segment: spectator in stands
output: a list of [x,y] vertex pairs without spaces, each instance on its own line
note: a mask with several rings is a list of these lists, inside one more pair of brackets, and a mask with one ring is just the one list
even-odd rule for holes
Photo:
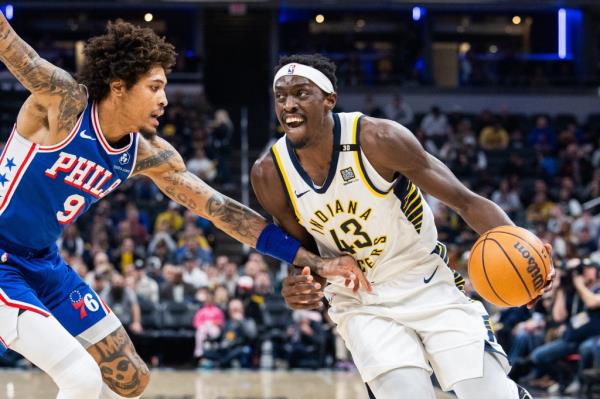
[[193,302],[196,290],[190,285],[183,281],[183,271],[181,266],[177,266],[170,264],[165,264],[163,268],[163,282],[160,286],[160,297],[161,301],[171,301],[180,303],[187,302]]
[[293,311],[294,324],[288,329],[289,343],[289,356],[288,360],[290,368],[318,368],[322,367],[325,339],[321,314],[315,311],[299,310]]
[[438,106],[433,106],[428,114],[427,113],[421,122],[420,128],[424,133],[427,138],[444,138],[447,136],[451,129],[446,115],[442,112]]
[[125,279],[120,273],[112,273],[110,283],[110,288],[107,293],[103,298],[106,303],[115,314],[130,333],[137,334],[141,334],[143,330],[141,322],[141,313],[136,293],[130,288],[125,285]]
[[552,209],[555,207],[555,204],[547,199],[545,191],[536,193],[532,204],[528,206],[526,213],[526,218],[528,222],[532,224],[539,223],[545,225],[548,221],[550,217]]
[[484,127],[480,133],[479,140],[479,144],[484,150],[489,151],[501,151],[507,149],[509,144],[509,136],[507,132],[498,121],[495,121],[493,125]]
[[183,256],[183,281],[196,289],[208,286],[208,281],[207,274],[201,267],[201,263],[199,259],[191,252],[186,252]]
[[134,240],[135,244],[145,246],[148,241],[148,226],[149,222],[143,217],[134,203],[128,203],[126,207],[126,219],[119,224],[119,230],[125,229],[129,232],[129,236]]
[[134,264],[137,259],[143,259],[143,254],[136,251],[134,240],[131,238],[125,238],[122,242],[119,248],[113,254],[117,270],[121,273],[124,273],[127,267]]
[[594,199],[600,197],[600,166],[594,166],[594,171],[592,179],[584,188],[582,192],[582,196],[585,200],[589,200]]
[[142,298],[155,304],[158,304],[159,300],[159,285],[153,278],[149,277],[146,271],[148,261],[145,262],[141,261],[136,261],[135,266],[135,292],[138,298]]
[[252,367],[252,355],[254,342],[257,336],[257,329],[256,325],[252,319],[245,317],[243,303],[238,299],[232,299],[228,305],[228,316],[222,330],[220,340],[216,350],[206,352],[205,356],[210,359],[214,360],[221,368],[237,367],[248,368]]
[[508,354],[509,360],[514,365],[519,359],[526,357],[535,349],[544,343],[545,323],[544,315],[538,312],[534,312],[529,319],[520,322],[511,329],[512,339],[510,343],[510,350]]
[[189,159],[186,165],[187,169],[199,177],[203,180],[209,183],[215,179],[217,172],[214,161],[207,158],[204,147],[203,145],[196,145],[196,149],[193,158]]
[[156,231],[163,231],[169,234],[174,234],[178,232],[183,228],[184,224],[184,220],[181,214],[180,210],[180,206],[174,201],[169,201],[168,208],[164,211],[159,213],[155,219],[154,228],[156,235]]
[[384,117],[384,112],[371,94],[365,95],[363,109],[365,115],[373,117],[378,118]]
[[383,117],[388,119],[393,120],[410,129],[412,129],[414,120],[414,112],[410,106],[403,98],[400,94],[394,94],[392,98],[391,102],[385,105],[384,109],[384,113]]
[[591,180],[592,174],[592,167],[585,155],[585,151],[576,143],[572,143],[567,146],[565,150],[560,153],[560,159],[559,176],[570,177],[579,185],[584,184],[584,182]]
[[557,383],[550,391],[556,391],[560,388],[565,388],[570,381],[565,380],[565,376],[560,373],[556,366],[556,362],[565,356],[577,352],[579,345],[588,339],[597,335],[600,330],[600,286],[598,282],[597,270],[594,264],[583,264],[580,259],[573,259],[567,263],[567,268],[560,275],[559,283],[556,289],[556,296],[552,311],[553,319],[558,322],[564,322],[566,327],[561,337],[534,350],[530,357],[534,365],[544,372],[548,373]]
[[188,225],[185,229],[178,250],[177,248],[176,257],[177,263],[182,263],[186,254],[191,254],[197,259],[202,262],[208,263],[212,263],[212,250],[210,247],[206,238],[197,227]]
[[239,277],[238,272],[238,268],[236,264],[228,259],[227,258],[227,262],[224,267],[223,272],[222,284],[226,287],[230,295],[234,295],[237,287]]
[[528,137],[528,144],[535,148],[539,151],[548,152],[553,152],[556,146],[556,141],[557,139],[555,131],[549,126],[548,117],[541,115],[536,118],[535,127],[529,132]]
[[522,211],[522,205],[520,201],[519,196],[516,190],[510,186],[510,183],[508,179],[504,178],[500,182],[499,188],[495,191],[493,193],[491,198],[493,202],[500,206],[509,216],[511,219],[515,220],[517,216],[518,212]]
[[[97,274],[105,274],[111,272],[114,268],[109,259],[107,253],[99,251],[94,255],[93,260],[93,269],[89,272],[93,274],[99,273]],[[85,280],[88,281],[90,280]]]
[[228,291],[225,287],[221,285],[217,285],[214,289],[214,301],[215,305],[219,307],[222,311],[227,311],[227,307],[230,300],[231,299]]
[[231,174],[229,164],[229,157],[231,150],[231,140],[233,136],[234,127],[227,111],[223,109],[219,109],[215,111],[213,120],[209,126],[209,142],[213,155],[217,162],[217,176],[216,181],[222,184],[229,183],[231,179]]
[[197,359],[201,359],[204,355],[206,339],[215,339],[219,337],[221,333],[221,329],[224,324],[224,314],[222,310],[214,304],[214,295],[212,291],[205,289],[203,298],[204,302],[201,308],[195,313],[193,320],[193,326],[196,330],[194,355]]

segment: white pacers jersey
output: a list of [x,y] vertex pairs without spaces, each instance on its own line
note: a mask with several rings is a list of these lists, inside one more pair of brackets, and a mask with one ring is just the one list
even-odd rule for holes
[[[387,181],[377,173],[360,148],[360,121],[362,114],[356,113],[334,113],[334,146],[329,172],[322,187],[315,185],[302,167],[292,147],[285,136],[278,140],[272,147],[271,152],[285,186],[289,200],[299,222],[314,238],[322,256],[331,257],[347,253],[355,258],[369,281],[377,283],[392,279],[413,266],[426,260],[431,253],[436,253],[447,261],[446,247],[437,242],[437,233],[432,212],[418,187],[405,177],[401,176],[392,182]],[[343,280],[337,280],[333,284],[342,284]]]

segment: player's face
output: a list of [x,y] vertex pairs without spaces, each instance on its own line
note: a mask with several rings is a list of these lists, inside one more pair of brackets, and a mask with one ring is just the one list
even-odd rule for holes
[[298,149],[303,147],[312,140],[313,136],[320,134],[327,121],[328,115],[335,104],[335,94],[325,95],[322,90],[308,79],[300,76],[283,76],[275,83],[275,111],[278,119],[292,145]]
[[164,69],[159,66],[150,69],[146,74],[142,75],[136,83],[127,92],[126,105],[128,116],[137,130],[141,132],[144,137],[150,138],[156,134],[159,124],[158,118],[163,115],[164,109],[168,103],[166,96],[165,89],[167,81]]

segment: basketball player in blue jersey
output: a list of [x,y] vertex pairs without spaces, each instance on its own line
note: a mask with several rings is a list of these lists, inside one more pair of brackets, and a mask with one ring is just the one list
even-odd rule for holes
[[[352,355],[362,377],[378,399],[406,398],[431,399],[436,397],[429,377],[433,370],[444,391],[453,389],[460,399],[524,399],[532,396],[506,376],[509,368],[506,356],[496,340],[487,314],[481,303],[469,299],[455,285],[465,281],[449,268],[446,247],[438,241],[432,212],[423,198],[421,189],[438,198],[459,213],[479,235],[496,226],[513,224],[497,205],[467,189],[445,165],[425,151],[409,130],[393,121],[368,117],[358,113],[332,113],[337,100],[335,64],[320,55],[298,55],[281,58],[273,84],[276,114],[285,133],[252,168],[252,184],[259,201],[281,226],[308,248],[317,248],[322,256],[338,256],[345,253],[354,256],[372,285],[372,291],[353,291],[346,288],[344,279],[332,278],[324,291],[330,306],[329,312]],[[305,268],[300,275],[289,276],[284,282],[283,294],[289,306],[296,309],[320,307],[324,283],[308,279],[311,272]]]
[[14,128],[0,156],[0,353],[10,347],[50,375],[59,388],[58,399],[111,399],[139,397],[149,382],[149,370],[138,355],[120,322],[97,294],[91,290],[59,256],[55,243],[65,225],[73,222],[95,202],[111,193],[126,179],[135,175],[147,175],[171,198],[209,220],[232,237],[278,259],[310,266],[314,273],[351,279],[354,288],[371,288],[352,257],[323,260],[302,248],[299,242],[251,210],[217,192],[186,170],[183,160],[170,144],[156,135],[158,120],[167,105],[165,92],[166,74],[175,61],[174,48],[151,31],[121,22],[108,25],[107,34],[90,39],[84,51],[85,57],[79,82],[64,71],[43,59],[13,31],[4,16],[0,13],[0,60],[31,94],[21,108]]

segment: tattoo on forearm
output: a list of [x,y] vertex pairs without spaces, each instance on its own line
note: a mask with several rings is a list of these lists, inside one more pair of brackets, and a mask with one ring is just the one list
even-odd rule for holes
[[5,18],[1,16],[0,21],[0,59],[17,79],[30,91],[35,94],[57,96],[61,97],[57,118],[57,132],[69,131],[73,127],[79,115],[85,106],[87,99],[84,90],[69,73],[55,66],[41,58],[35,51],[14,32]]
[[252,210],[218,193],[208,199],[206,206],[206,211],[208,215],[213,217],[224,224],[219,227],[226,232],[235,236],[244,238],[243,242],[248,242],[255,243],[265,224],[265,219]]
[[98,343],[88,349],[89,352],[99,365],[104,381],[110,389],[121,396],[132,397],[141,395],[149,380],[149,371],[146,365],[136,352],[130,339],[125,330],[121,327]]
[[196,197],[202,197],[206,195],[207,189],[204,182],[196,176],[186,170],[185,172],[167,174],[161,177],[162,180],[168,184],[162,186],[163,191],[172,199],[183,205],[189,209],[198,212],[198,206]]
[[168,149],[167,150],[163,150],[156,154],[142,160],[138,160],[135,167],[134,172],[135,173],[154,167],[158,166],[171,158],[176,154],[174,150]]

